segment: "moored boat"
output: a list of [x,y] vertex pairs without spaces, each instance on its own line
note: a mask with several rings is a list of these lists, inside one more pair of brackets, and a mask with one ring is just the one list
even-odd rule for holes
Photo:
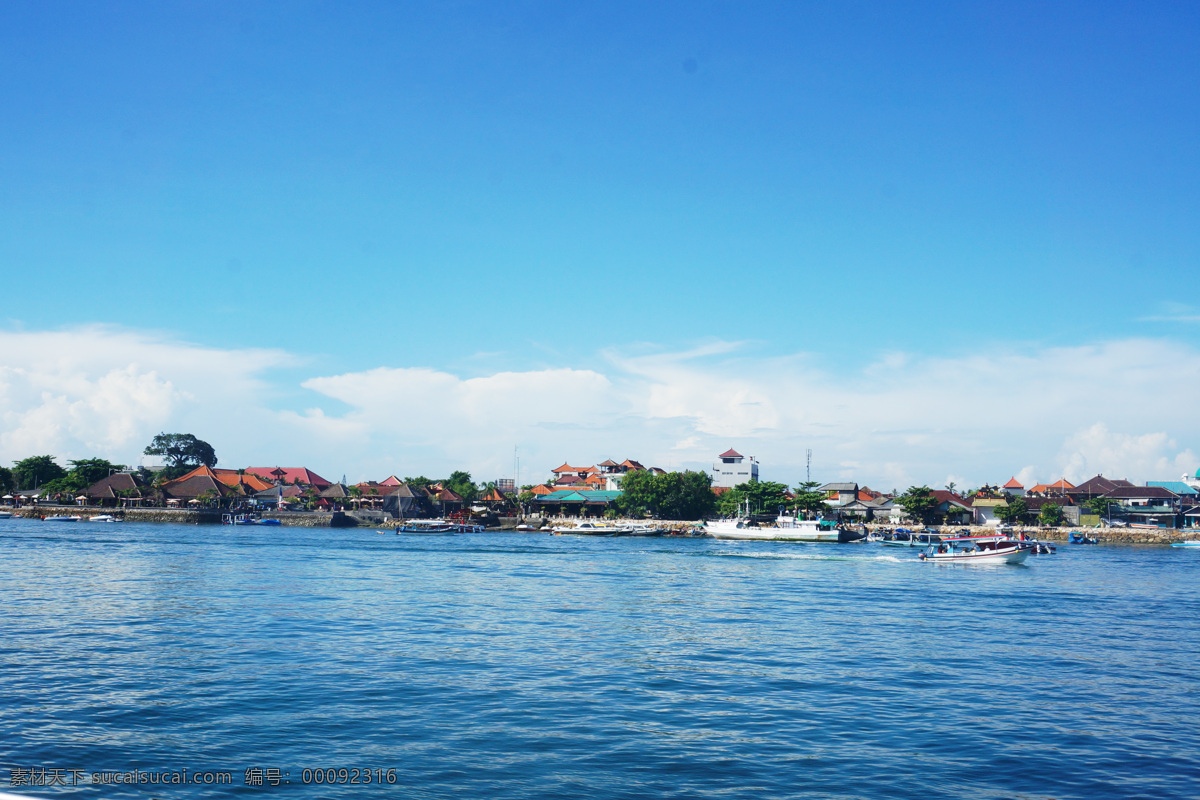
[[832,520],[806,520],[786,515],[780,515],[772,526],[758,526],[745,519],[709,521],[705,523],[705,532],[711,537],[721,539],[798,541],[805,542],[840,542],[853,541],[863,538],[861,533],[842,530]]
[[108,514],[101,514],[99,515],[95,515],[88,518],[88,522],[102,522],[113,523],[121,521],[117,518]]
[[1172,543],[1171,546],[1181,548],[1193,548],[1200,549],[1200,540],[1189,540],[1187,541]]
[[568,534],[602,536],[613,536],[618,535],[619,529],[612,527],[590,522],[582,522],[575,526],[559,526],[552,529],[555,534]]

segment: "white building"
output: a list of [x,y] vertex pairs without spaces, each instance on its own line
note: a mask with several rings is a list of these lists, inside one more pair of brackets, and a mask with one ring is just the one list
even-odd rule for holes
[[713,465],[711,473],[713,487],[723,487],[732,488],[740,484],[759,480],[759,464],[753,457],[745,457],[731,448],[719,456],[720,461]]

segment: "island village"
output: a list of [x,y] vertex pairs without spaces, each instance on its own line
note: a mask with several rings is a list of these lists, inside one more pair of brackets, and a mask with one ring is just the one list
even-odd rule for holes
[[442,480],[391,476],[355,484],[328,480],[307,467],[218,468],[211,447],[189,435],[160,434],[204,446],[192,460],[180,456],[188,447],[158,447],[172,465],[128,468],[99,459],[71,462],[67,469],[50,456],[28,458],[0,471],[4,492],[0,514],[43,518],[213,522],[272,521],[287,525],[399,527],[416,520],[448,520],[480,529],[548,530],[553,526],[622,520],[650,523],[648,531],[701,531],[704,520],[739,517],[765,520],[781,513],[867,528],[909,525],[988,528],[1003,526],[1033,527],[1045,532],[1104,529],[1105,539],[1115,541],[1164,541],[1200,531],[1200,473],[1138,484],[1100,474],[1078,484],[1062,479],[1025,487],[1015,477],[973,489],[910,487],[906,492],[881,491],[850,481],[823,483],[808,481],[794,488],[762,479],[759,460],[730,448],[716,456],[707,472],[672,472],[631,459],[607,459],[584,467],[565,462],[550,470],[544,482],[519,486],[512,477],[477,484],[461,470]]

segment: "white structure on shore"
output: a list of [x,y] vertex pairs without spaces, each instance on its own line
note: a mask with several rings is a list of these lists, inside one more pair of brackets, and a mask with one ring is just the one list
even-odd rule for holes
[[721,487],[732,488],[740,484],[759,480],[759,465],[753,456],[745,457],[731,448],[719,456],[720,461],[713,465],[711,473],[713,487]]

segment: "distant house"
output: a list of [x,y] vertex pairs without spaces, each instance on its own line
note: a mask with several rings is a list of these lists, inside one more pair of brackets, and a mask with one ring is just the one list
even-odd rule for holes
[[1166,488],[1155,486],[1117,486],[1102,496],[1111,503],[1110,510],[1116,511],[1131,524],[1163,528],[1176,528],[1178,523],[1177,516],[1182,512],[1182,501],[1180,496]]
[[117,472],[91,485],[83,492],[92,504],[104,506],[134,505],[141,502],[142,493],[148,489],[147,484],[136,474],[125,472]]
[[744,483],[755,482],[759,480],[759,463],[752,457],[746,457],[731,448],[718,456],[719,461],[713,464],[710,472],[711,476],[711,486],[716,487],[727,487],[731,488]]
[[947,524],[962,524],[974,520],[975,512],[973,506],[962,497],[948,490],[931,490],[930,495],[938,500],[937,513],[945,519]]
[[1132,483],[1126,480],[1105,478],[1100,474],[1072,488],[1065,491],[1078,505],[1087,500],[1103,496],[1114,489],[1126,487],[1135,487]]
[[1075,488],[1074,485],[1068,482],[1064,478],[1053,483],[1047,484],[1038,484],[1029,489],[1027,494],[1032,495],[1052,496],[1057,495],[1064,495],[1070,490]]
[[295,468],[282,468],[278,467],[268,468],[246,468],[244,472],[254,475],[264,480],[274,483],[297,484],[314,487],[319,490],[330,486],[331,482],[325,479],[308,469],[303,467]]
[[818,488],[818,491],[826,493],[827,497],[827,501],[830,505],[841,506],[855,502],[858,498],[858,487],[857,483],[828,483]]
[[567,515],[578,516],[593,516],[602,515],[605,509],[621,495],[621,491],[575,489],[539,495],[534,502],[540,508],[552,514],[556,514],[565,511]]
[[1005,494],[1012,496],[1022,496],[1025,492],[1023,485],[1016,480],[1014,475],[1002,488]]
[[180,477],[162,484],[161,489],[168,505],[195,505],[200,503],[202,498],[224,499],[245,496],[245,492],[240,483],[231,486],[221,479],[214,469],[203,465]]

